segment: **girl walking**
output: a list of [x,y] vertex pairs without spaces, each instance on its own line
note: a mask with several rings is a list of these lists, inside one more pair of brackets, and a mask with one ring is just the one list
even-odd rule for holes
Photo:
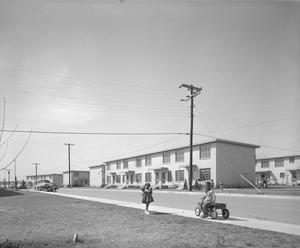
[[142,203],[145,204],[145,212],[146,214],[150,214],[148,210],[149,206],[151,202],[155,202],[154,201],[152,194],[152,188],[150,184],[151,183],[146,183],[142,188],[143,193],[142,194]]

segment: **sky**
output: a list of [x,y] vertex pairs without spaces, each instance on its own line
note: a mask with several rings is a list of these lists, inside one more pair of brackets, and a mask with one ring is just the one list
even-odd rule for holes
[[[68,156],[66,143],[71,143],[71,169],[83,170],[106,161],[182,146],[189,146],[190,116],[190,101],[182,101],[190,93],[179,85],[186,84],[202,88],[201,93],[195,98],[194,119],[194,143],[205,142],[214,138],[226,139],[258,145],[257,158],[300,154],[300,1],[263,1],[231,0],[225,1],[185,0],[109,0],[28,0],[24,1],[0,0],[0,122],[2,131],[0,146],[0,181],[7,176],[7,169],[14,170],[12,161],[16,158],[17,178],[22,179],[35,174],[34,163],[38,163],[38,174],[59,173],[68,170]],[[39,133],[20,132],[33,130]]]

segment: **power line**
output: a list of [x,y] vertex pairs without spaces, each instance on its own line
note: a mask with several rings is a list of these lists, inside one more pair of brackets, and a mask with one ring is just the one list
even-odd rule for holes
[[189,133],[183,132],[78,132],[58,131],[48,131],[28,130],[17,130],[3,129],[3,132],[13,132],[22,133],[41,134],[52,134],[71,135],[126,135],[137,135],[135,136],[142,135],[183,135],[183,134],[187,135]]

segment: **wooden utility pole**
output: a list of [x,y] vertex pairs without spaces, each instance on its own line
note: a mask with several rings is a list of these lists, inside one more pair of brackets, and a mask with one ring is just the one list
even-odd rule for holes
[[186,88],[190,91],[190,95],[184,100],[182,101],[191,101],[190,110],[191,117],[190,126],[190,157],[189,172],[190,170],[189,177],[189,191],[192,191],[192,187],[193,171],[193,120],[194,114],[193,116],[194,101],[194,97],[195,97],[201,93],[202,89],[203,88],[196,87],[192,85],[183,84],[178,88],[182,88],[182,87]]
[[14,187],[15,185],[15,190],[19,189],[17,187],[17,181],[16,168],[16,160],[14,160],[14,171],[15,177],[15,181],[14,185],[15,183]]
[[70,173],[70,166],[71,168],[70,161],[70,146],[73,145],[75,144],[73,144],[67,143],[63,144],[68,146],[68,159],[69,173],[69,188],[71,188],[71,179],[70,176],[71,178]]
[[37,165],[41,164],[39,163],[33,163],[31,164],[35,165],[35,186],[37,183]]
[[8,174],[8,188],[10,185],[10,171],[12,170],[8,169],[7,168]]

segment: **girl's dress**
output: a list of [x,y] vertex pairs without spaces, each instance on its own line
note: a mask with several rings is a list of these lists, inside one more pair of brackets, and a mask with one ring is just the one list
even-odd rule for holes
[[147,203],[145,204],[149,203],[154,202],[154,200],[152,194],[152,190],[151,186],[150,188],[146,188],[145,185],[142,189],[143,192],[142,197],[142,203]]

